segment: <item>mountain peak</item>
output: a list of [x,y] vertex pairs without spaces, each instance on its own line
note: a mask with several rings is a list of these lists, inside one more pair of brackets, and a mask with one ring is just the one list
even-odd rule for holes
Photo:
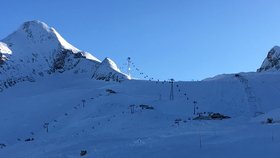
[[279,46],[275,46],[268,52],[267,56],[263,62],[261,66],[257,71],[257,72],[270,71],[275,71],[280,70],[280,48]]
[[51,29],[47,24],[41,21],[37,20],[33,20],[31,21],[27,21],[22,24],[20,28],[22,28],[24,30],[32,29],[36,28],[43,29],[47,31],[50,31]]
[[119,81],[129,79],[131,78],[127,75],[121,72],[119,68],[117,66],[115,62],[110,59],[111,58],[106,57],[101,63],[95,72],[93,76],[95,78],[98,80],[104,80],[108,81],[112,80],[115,81]]
[[[20,49],[24,48],[28,49],[33,48],[37,48],[41,50],[43,50],[47,48],[50,49],[50,48],[55,49],[59,48],[60,49],[66,49],[71,50],[75,53],[79,52],[80,50],[73,46],[64,39],[54,28],[50,27],[45,23],[37,20],[32,20],[34,21],[29,21],[25,22],[14,32],[7,37],[2,40],[2,42],[6,43],[14,53],[13,49],[17,49],[17,47],[14,47],[15,45],[21,48]],[[14,51],[19,53],[19,50]],[[36,50],[32,50],[35,51],[36,53]]]
[[120,72],[120,71],[115,62],[114,61],[107,57],[102,61],[101,65],[108,67],[117,71]]

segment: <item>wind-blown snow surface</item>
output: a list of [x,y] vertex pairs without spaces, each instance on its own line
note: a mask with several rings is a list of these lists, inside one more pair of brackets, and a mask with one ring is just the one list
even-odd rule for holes
[[[279,81],[280,73],[247,73],[235,75],[225,75],[221,77],[198,82],[174,82],[174,101],[169,101],[170,83],[166,82],[159,82],[127,80],[121,83],[115,82],[108,82],[92,80],[86,77],[78,76],[73,80],[71,72],[55,75],[50,75],[33,83],[23,82],[0,93],[0,123],[2,127],[0,131],[0,143],[7,145],[0,150],[0,157],[11,158],[20,158],[24,157],[33,158],[73,158],[80,157],[80,150],[88,150],[85,157],[94,158],[140,158],[144,157],[155,158],[187,158],[198,158],[219,157],[236,158],[261,157],[278,158],[280,153],[280,127],[278,123],[280,119],[280,110],[279,101],[280,85]],[[193,101],[197,102],[197,112],[218,112],[231,117],[231,119],[223,120],[193,120]],[[155,109],[140,109],[139,104],[151,105]],[[267,124],[263,123],[270,117],[274,118],[275,124]],[[48,130],[43,127],[45,123],[49,123]],[[34,138],[34,141],[24,141],[29,138]],[[116,92],[108,91],[108,88]]]

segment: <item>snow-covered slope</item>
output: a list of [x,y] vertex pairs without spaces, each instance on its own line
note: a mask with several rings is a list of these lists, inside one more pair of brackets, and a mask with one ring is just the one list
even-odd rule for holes
[[[174,101],[169,100],[171,83],[165,82],[143,81],[128,80],[123,82],[108,82],[93,80],[89,78],[80,76],[71,79],[72,74],[62,74],[47,76],[42,80],[33,83],[25,82],[0,93],[0,122],[2,127],[0,131],[0,145],[4,146],[0,150],[0,157],[11,158],[19,158],[23,157],[34,158],[74,158],[79,157],[82,150],[88,151],[85,157],[108,158],[140,158],[144,157],[155,158],[168,158],[172,157],[179,158],[206,158],[210,157],[245,158],[251,157],[256,158],[278,158],[280,153],[279,149],[280,143],[280,128],[279,124],[280,118],[279,97],[280,87],[279,80],[280,73],[256,73],[252,74],[241,74],[209,81],[189,82],[174,82]],[[219,112],[232,118],[225,120],[191,120],[199,114],[204,115],[210,112]],[[265,124],[267,118],[273,118],[274,124]]]
[[[95,57],[89,53],[80,50],[70,44],[53,28],[48,26],[44,23],[39,21],[27,21],[14,32],[0,42],[0,77],[1,75],[0,84],[0,89],[2,89],[13,85],[18,82],[28,80],[32,81],[36,80],[36,77],[57,73],[69,72],[77,74],[82,74],[91,77],[97,69],[102,63]],[[109,73],[115,69],[108,67],[108,72],[104,71],[102,75],[108,77]],[[128,79],[128,77],[120,72],[115,72],[122,76],[122,79]],[[99,78],[94,76],[93,76],[95,78]]]
[[268,52],[267,56],[263,62],[261,66],[257,71],[257,72],[272,71],[278,71],[280,68],[280,48],[279,46],[275,46]]

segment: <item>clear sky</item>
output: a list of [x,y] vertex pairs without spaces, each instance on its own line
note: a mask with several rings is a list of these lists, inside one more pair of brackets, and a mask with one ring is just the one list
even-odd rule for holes
[[[131,57],[137,68],[151,77],[162,80],[172,78],[176,80],[199,80],[219,74],[253,71],[259,68],[269,49],[276,45],[280,45],[280,0],[233,0],[229,1],[223,0],[0,0],[1,15],[0,30],[0,39],[5,37],[20,26],[24,21],[33,20],[40,20],[55,28],[67,41],[80,49],[91,53],[101,60],[106,57],[113,59],[121,68],[125,65],[127,56]],[[134,70],[133,75],[139,78],[139,72]]]

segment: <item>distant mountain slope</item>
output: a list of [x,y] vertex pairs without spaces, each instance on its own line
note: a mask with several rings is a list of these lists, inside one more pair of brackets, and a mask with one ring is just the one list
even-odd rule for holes
[[[98,76],[93,75],[101,65],[104,66],[96,57],[89,53],[78,49],[66,41],[55,29],[40,21],[27,21],[14,32],[7,37],[0,41],[0,89],[6,88],[15,84],[18,82],[27,80],[34,81],[37,76],[43,76],[51,74],[69,72],[77,74],[83,74],[96,79],[103,79],[99,76],[104,76],[108,82],[108,80],[120,81],[121,80],[129,79],[128,76],[120,72],[113,61],[105,65],[107,71],[98,71]],[[111,78],[113,71],[115,76]]]
[[257,72],[272,71],[276,71],[280,69],[280,48],[279,46],[275,46],[268,52],[267,56],[263,62],[261,66],[257,71]]

